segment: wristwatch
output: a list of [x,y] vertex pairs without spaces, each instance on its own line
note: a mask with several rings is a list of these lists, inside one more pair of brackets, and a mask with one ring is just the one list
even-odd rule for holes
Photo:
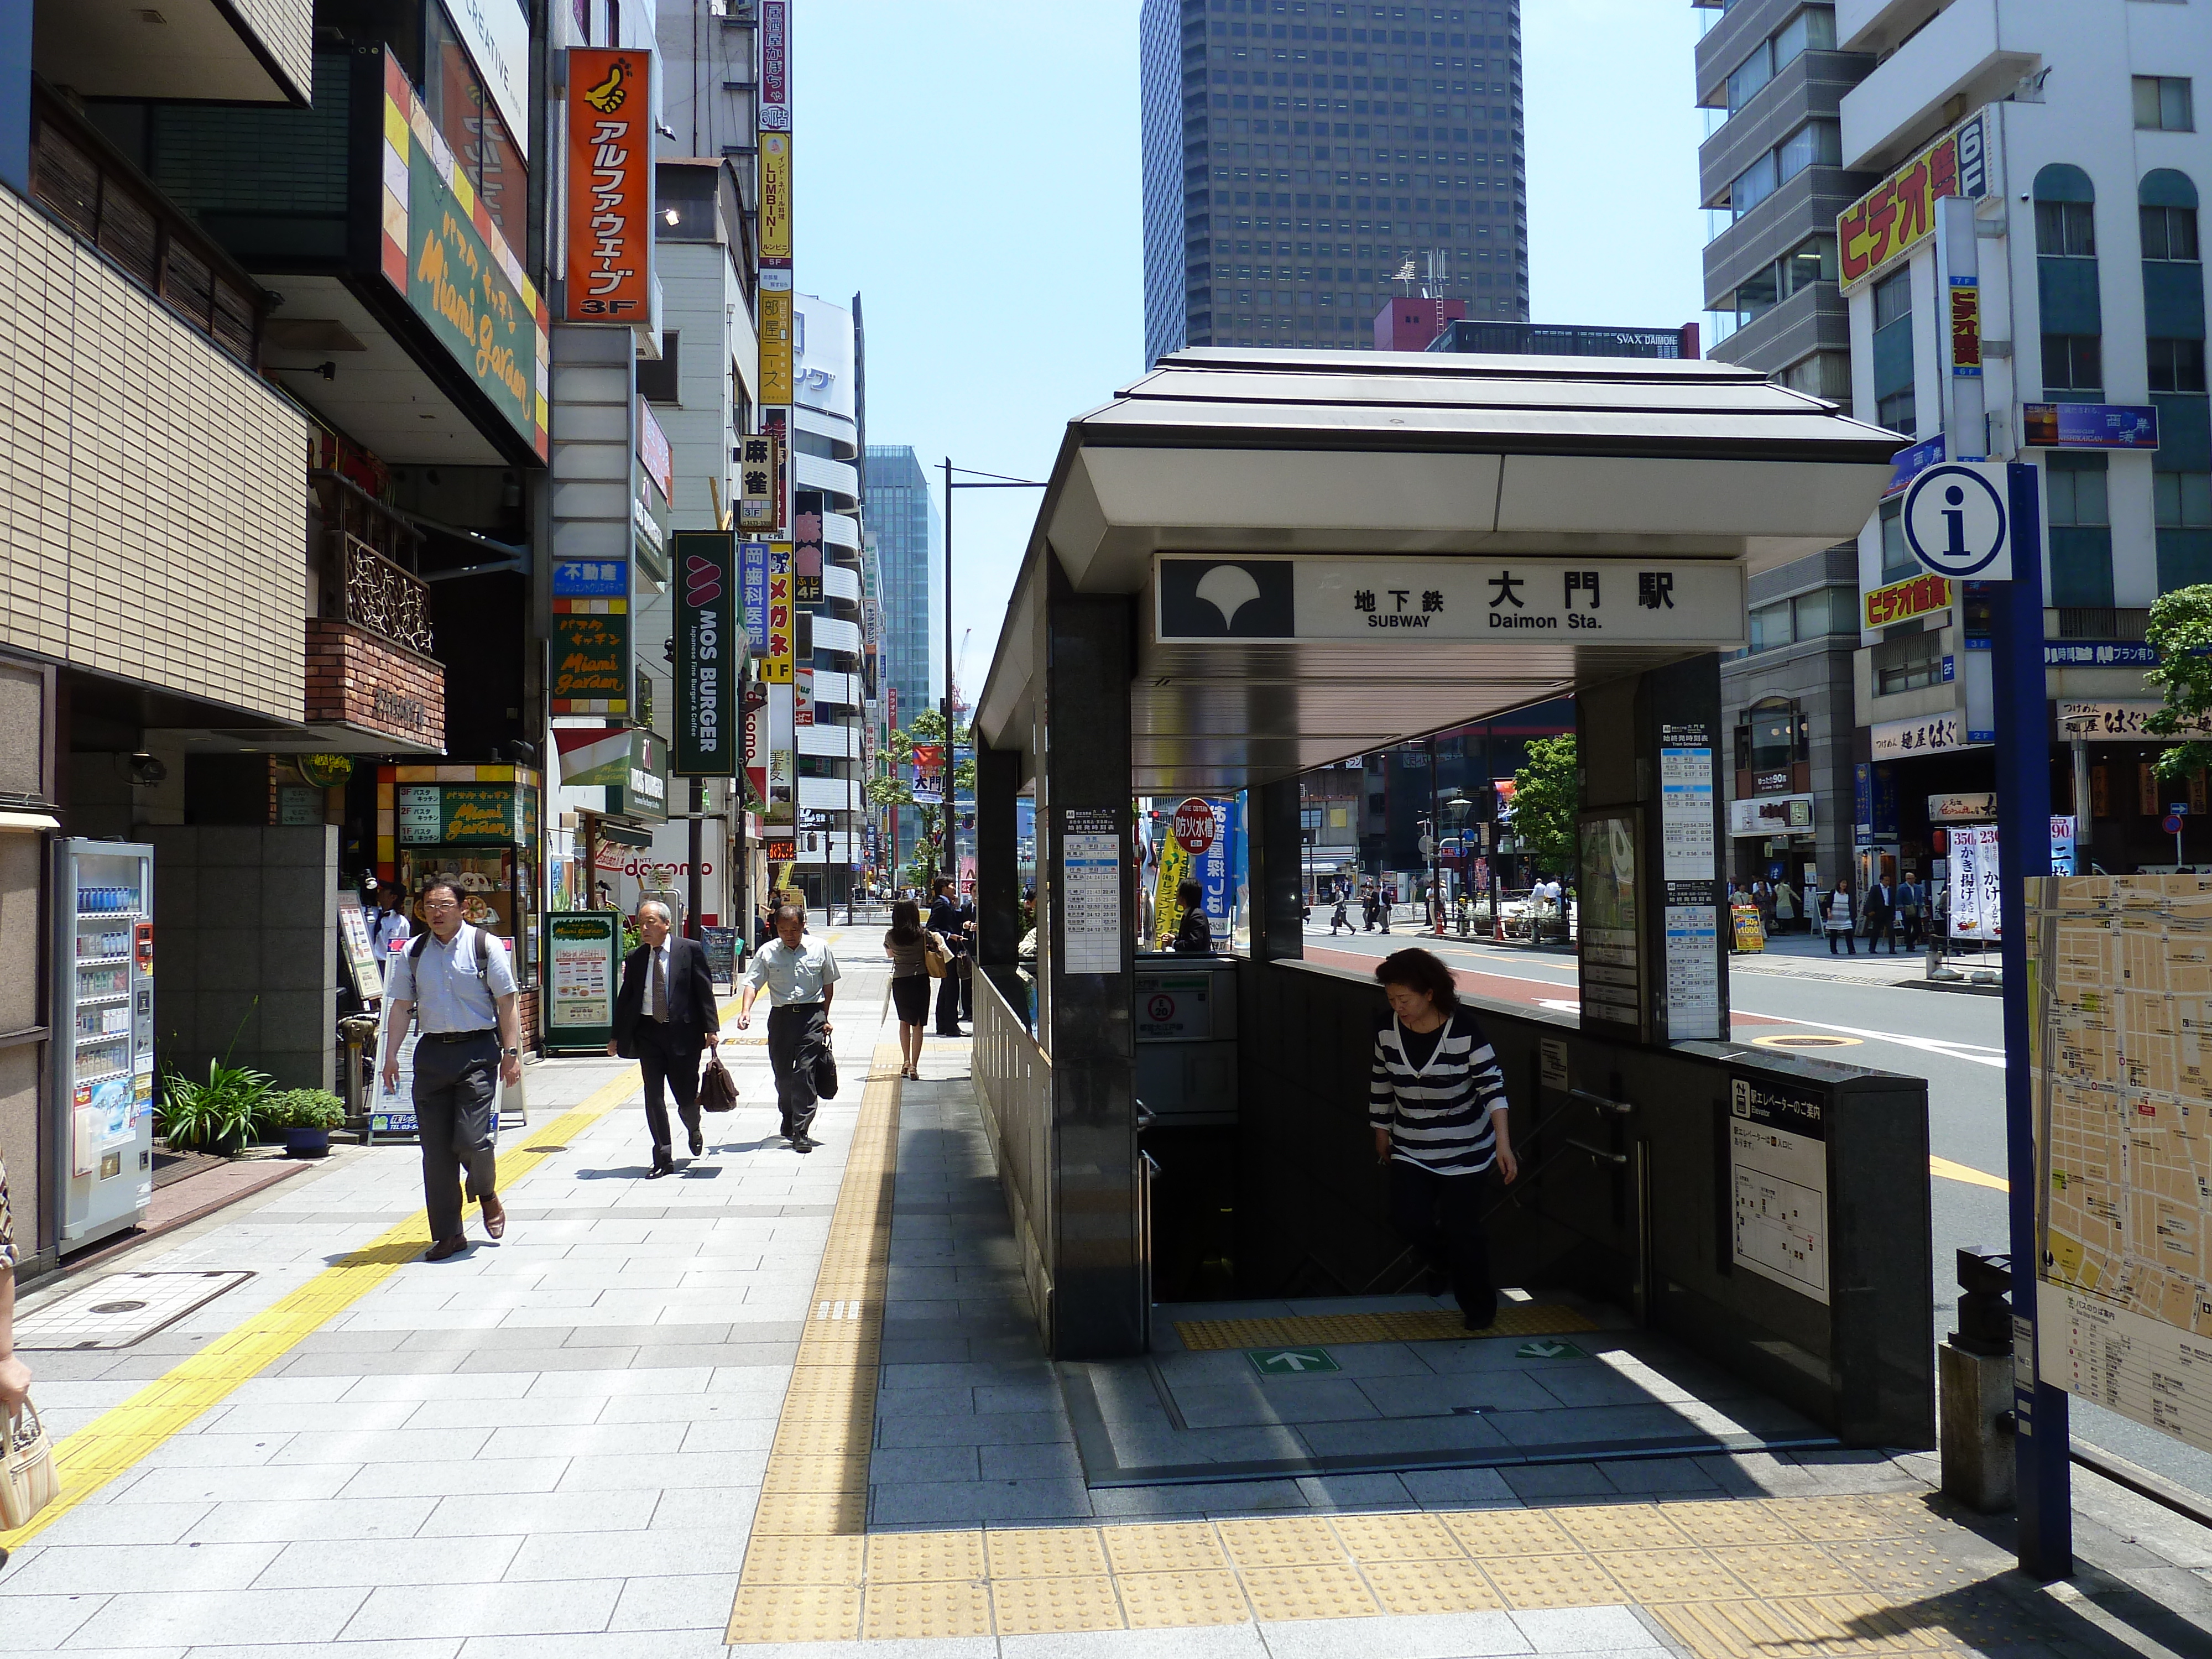
[[520,1054],[520,1049],[516,1047],[501,1048],[501,1053],[502,1057],[508,1058],[517,1058]]

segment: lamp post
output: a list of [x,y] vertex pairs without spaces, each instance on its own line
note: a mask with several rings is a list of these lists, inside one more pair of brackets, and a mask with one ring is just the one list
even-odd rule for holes
[[[942,872],[952,878],[957,895],[957,791],[954,759],[952,623],[953,491],[959,489],[1046,489],[1048,484],[957,467],[947,458],[943,460],[945,527],[944,563],[945,597],[944,634],[945,659],[945,691],[941,707],[945,753],[944,793],[944,863]],[[955,472],[966,476],[956,483]]]

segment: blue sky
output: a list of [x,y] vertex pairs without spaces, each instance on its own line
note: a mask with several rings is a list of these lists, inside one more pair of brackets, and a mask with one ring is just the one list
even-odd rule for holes
[[[932,471],[948,454],[957,465],[1038,479],[1047,476],[1067,419],[1102,403],[1142,370],[1136,0],[799,0],[793,9],[794,246],[799,288],[841,302],[864,296],[870,441],[912,444]],[[1686,0],[1522,0],[1534,314],[1536,320],[1668,326],[1701,318],[1694,153],[1703,129],[1691,100],[1696,15]],[[1034,513],[1036,491],[962,491],[955,504],[953,638],[963,693],[981,689]]]

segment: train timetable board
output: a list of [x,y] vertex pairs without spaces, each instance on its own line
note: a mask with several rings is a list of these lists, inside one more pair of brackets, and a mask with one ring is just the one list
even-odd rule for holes
[[2212,1447],[2212,1142],[2206,1119],[2212,1108],[2212,877],[2052,877],[2028,882],[2038,1144],[2040,1346],[2035,1359],[2042,1380],[2205,1450]]

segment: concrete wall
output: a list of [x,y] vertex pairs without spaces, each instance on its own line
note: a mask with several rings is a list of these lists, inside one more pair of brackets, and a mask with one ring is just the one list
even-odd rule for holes
[[156,1022],[159,1064],[202,1076],[212,1057],[269,1072],[278,1087],[333,1087],[337,975],[335,921],[337,883],[337,828],[322,827],[148,826],[139,833],[155,848]]

